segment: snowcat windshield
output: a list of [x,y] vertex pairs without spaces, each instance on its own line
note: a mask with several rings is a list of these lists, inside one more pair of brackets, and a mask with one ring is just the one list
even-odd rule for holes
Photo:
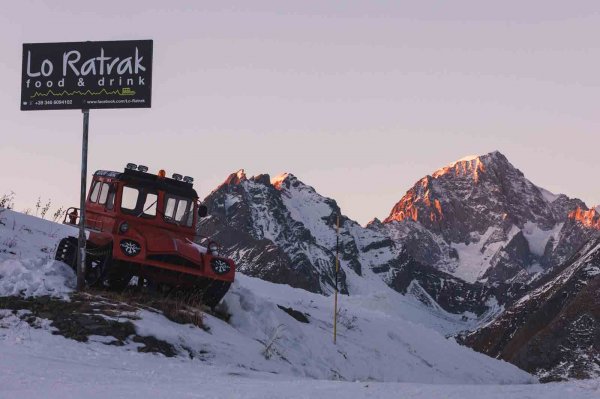
[[191,227],[193,223],[194,205],[194,201],[189,198],[182,197],[167,193],[165,196],[165,204],[164,217],[167,222],[175,223],[180,225],[184,225],[188,227]]

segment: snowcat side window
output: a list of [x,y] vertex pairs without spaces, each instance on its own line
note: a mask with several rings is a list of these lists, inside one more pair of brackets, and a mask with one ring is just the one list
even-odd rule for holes
[[193,219],[193,212],[194,204],[192,200],[181,200],[179,206],[184,208],[182,212],[182,216],[180,222],[184,224],[188,227],[192,225]]
[[153,193],[147,193],[144,205],[142,212],[143,212],[143,216],[149,216],[153,217],[156,216],[157,202],[157,194]]
[[182,221],[187,214],[186,209],[187,211],[187,207],[188,201],[181,199],[178,202],[177,211],[175,216],[175,220],[178,222],[182,222]]
[[121,207],[122,209],[131,211],[135,210],[137,205],[139,194],[139,189],[127,186],[123,186],[123,190],[121,202]]
[[176,199],[171,197],[169,197],[166,202],[165,210],[164,214],[166,219],[171,221],[174,217],[175,210],[176,204]]
[[114,203],[115,199],[116,189],[115,185],[112,184],[110,185],[109,186],[108,196],[107,200],[106,207],[108,210],[112,210],[114,207]]
[[106,203],[108,196],[109,189],[110,187],[108,183],[102,183],[99,196],[98,203],[102,205],[106,204]]
[[90,197],[90,202],[97,202],[98,196],[100,189],[102,183],[98,181],[94,182],[94,183]]
[[190,206],[188,209],[188,215],[186,223],[187,226],[192,226],[193,222],[194,214],[194,207],[192,202]]

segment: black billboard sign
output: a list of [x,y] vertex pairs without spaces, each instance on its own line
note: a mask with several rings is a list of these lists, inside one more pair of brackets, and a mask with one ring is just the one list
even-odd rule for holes
[[141,40],[137,41],[120,41],[23,44],[21,103],[21,110],[89,109],[104,108],[149,108],[151,104],[152,66],[153,44],[152,40]]

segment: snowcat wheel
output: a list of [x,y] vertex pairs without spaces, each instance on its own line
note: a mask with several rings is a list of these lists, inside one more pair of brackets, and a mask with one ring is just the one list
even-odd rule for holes
[[89,287],[97,286],[102,284],[104,280],[112,259],[112,246],[108,245],[103,247],[86,247],[86,262],[85,277],[86,285]]
[[77,238],[73,237],[64,237],[58,244],[55,256],[55,260],[61,261],[68,265],[74,270],[76,271],[77,252],[78,242]]
[[222,299],[230,288],[231,282],[219,281],[211,281],[208,285],[203,291],[202,300],[204,304],[212,309],[214,309]]
[[132,278],[132,274],[129,266],[125,263],[118,261],[113,261],[110,266],[106,274],[106,281],[109,287],[117,291],[121,291],[125,290],[128,286]]

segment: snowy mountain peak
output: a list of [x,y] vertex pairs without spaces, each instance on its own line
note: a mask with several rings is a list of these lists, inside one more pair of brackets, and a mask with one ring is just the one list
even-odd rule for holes
[[369,228],[374,228],[372,229],[380,228],[383,224],[379,218],[374,218],[366,224],[366,227]]
[[[416,182],[393,208],[384,222],[395,238],[413,243],[411,253],[419,261],[434,265],[467,281],[505,281],[516,276],[521,270],[527,270],[536,263],[550,267],[562,263],[591,233],[579,229],[600,231],[600,219],[597,212],[589,209],[582,201],[570,198],[562,194],[556,195],[533,184],[498,151],[475,157],[466,157],[440,169]],[[566,231],[560,231],[564,224]]]
[[229,175],[222,184],[221,186],[232,185],[236,185],[241,183],[242,182],[247,180],[247,178],[244,169],[241,169],[236,172]]
[[506,160],[506,158],[503,154],[496,150],[485,154],[475,155],[469,155],[462,157],[462,158],[448,164],[447,167],[452,167],[459,163],[475,161],[484,162],[482,161],[489,162],[495,160]]
[[[447,218],[443,208],[456,208],[452,200],[460,202],[462,207],[473,208],[467,213],[480,212],[489,205],[499,205],[494,213],[488,213],[483,217],[493,217],[497,219],[506,219],[506,215],[510,215],[510,209],[505,208],[520,206],[515,201],[515,196],[533,203],[541,202],[546,203],[539,189],[535,186],[498,151],[479,156],[468,156],[450,164],[419,180],[394,207],[384,222],[397,221],[408,219],[421,222],[438,230],[447,227],[442,221]],[[479,231],[482,235],[486,230],[482,227],[465,231],[466,235],[473,231]],[[551,218],[551,212],[547,209],[540,214],[546,219]],[[526,213],[532,213],[525,209],[520,209]]]
[[498,151],[494,151],[483,155],[469,155],[451,163],[448,165],[439,169],[432,174],[432,177],[437,178],[446,174],[451,173],[458,175],[470,175],[476,183],[479,179],[480,174],[485,172],[487,166],[494,164],[507,164],[512,167],[504,155]]
[[453,164],[459,162],[466,161],[470,161],[475,159],[479,157],[478,155],[468,155],[452,163]]
[[281,186],[283,182],[287,179],[296,179],[294,175],[290,173],[286,172],[284,172],[275,177],[271,179],[271,183],[277,190],[281,189]]

